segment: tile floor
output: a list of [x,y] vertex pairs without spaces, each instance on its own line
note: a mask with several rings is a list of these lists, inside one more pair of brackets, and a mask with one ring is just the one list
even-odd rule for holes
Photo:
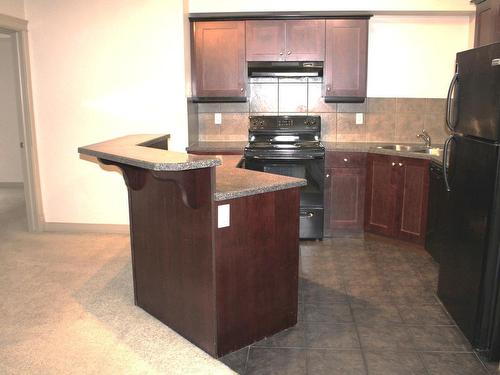
[[223,362],[242,375],[258,374],[289,375],[315,374],[342,375],[366,374],[373,375],[411,374],[420,375],[465,375],[498,374],[498,363],[482,362],[440,304],[435,294],[437,283],[438,266],[426,252],[420,248],[381,238],[367,235],[365,239],[355,238],[328,239],[321,242],[302,242],[299,290],[299,320],[296,326],[222,358]]

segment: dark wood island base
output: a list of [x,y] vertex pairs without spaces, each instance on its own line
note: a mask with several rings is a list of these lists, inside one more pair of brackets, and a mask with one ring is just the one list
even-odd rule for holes
[[[223,200],[215,200],[216,178],[215,167],[178,170],[153,170],[123,163],[98,155],[100,162],[118,166],[122,171],[128,189],[135,305],[140,307],[213,356],[219,357],[295,325],[297,321],[299,240],[299,186]],[[230,205],[229,226],[218,228],[218,205]]]

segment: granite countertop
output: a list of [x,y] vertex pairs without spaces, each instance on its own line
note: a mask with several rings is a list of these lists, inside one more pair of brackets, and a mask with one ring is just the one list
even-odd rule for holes
[[[206,156],[191,155],[184,153],[168,151],[167,146],[169,135],[160,135],[142,134],[140,135],[130,135],[78,148],[78,153],[103,159],[151,170],[160,171],[178,171],[216,166],[221,164],[220,160],[214,157]],[[161,146],[162,142],[164,147]]]
[[222,155],[218,156],[222,161],[222,165],[216,168],[216,191],[214,200],[219,201],[257,194],[274,191],[303,186],[307,184],[306,180],[273,174],[254,171],[236,167],[242,157],[238,155]]
[[[433,155],[407,151],[400,151],[384,149],[378,147],[389,145],[400,144],[411,145],[415,145],[417,144],[394,143],[351,142],[322,142],[327,151],[361,152],[368,153],[373,153],[414,158],[433,160],[442,164],[442,154]],[[218,151],[221,152],[231,152],[243,154],[243,151],[248,142],[198,142],[191,145],[187,148],[187,152],[206,152],[213,153]],[[442,148],[442,145],[436,145],[436,147]]]
[[[401,151],[381,148],[384,146],[395,145],[422,146],[422,144],[408,143],[378,143],[368,142],[322,142],[327,151],[361,152],[405,157],[432,160],[442,163],[442,152],[438,152],[434,154],[430,154],[408,151]],[[443,145],[434,145],[433,148],[441,149],[442,151]]]
[[126,136],[95,144],[78,148],[79,153],[107,160],[156,171],[179,171],[217,166],[215,187],[214,200],[219,201],[302,186],[307,184],[307,180],[237,168],[241,156],[234,155],[223,156],[191,155],[167,150],[167,142],[170,135],[150,135],[144,134]]

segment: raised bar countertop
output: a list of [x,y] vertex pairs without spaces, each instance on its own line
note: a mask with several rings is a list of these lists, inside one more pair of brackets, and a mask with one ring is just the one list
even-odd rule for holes
[[184,153],[167,151],[167,142],[170,135],[162,135],[143,134],[139,135],[130,135],[78,148],[79,153],[107,160],[155,171],[178,171],[216,166],[221,164],[220,160],[214,157],[206,156],[191,155]]
[[[359,142],[330,142],[322,141],[327,151],[361,152],[407,157],[433,160],[442,164],[442,155],[435,155],[406,151],[400,151],[384,149],[378,147],[383,146],[396,144],[409,145],[414,145],[416,144],[398,143],[391,143],[387,142],[383,143]],[[244,141],[234,142],[211,142],[207,141],[192,144],[187,149],[188,152],[195,152],[199,153],[206,152],[212,154],[216,152],[230,152],[243,154],[243,151],[248,142]]]
[[217,166],[214,200],[219,201],[291,188],[304,186],[308,183],[303,179],[247,170],[236,167],[240,160],[240,156],[223,156],[197,155],[168,151],[167,146],[169,135],[151,135],[144,134],[126,136],[95,144],[78,148],[79,153],[111,161],[156,171],[179,171]]

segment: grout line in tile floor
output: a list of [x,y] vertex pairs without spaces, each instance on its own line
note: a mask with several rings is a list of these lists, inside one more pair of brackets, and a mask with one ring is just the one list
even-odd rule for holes
[[[365,371],[369,375],[369,370],[366,357],[362,347],[361,337],[359,331],[358,326],[355,321],[355,316],[353,311],[351,302],[349,301],[349,307],[351,315],[353,319],[355,329],[357,338],[359,343],[361,354]],[[350,300],[349,297],[347,298]]]

